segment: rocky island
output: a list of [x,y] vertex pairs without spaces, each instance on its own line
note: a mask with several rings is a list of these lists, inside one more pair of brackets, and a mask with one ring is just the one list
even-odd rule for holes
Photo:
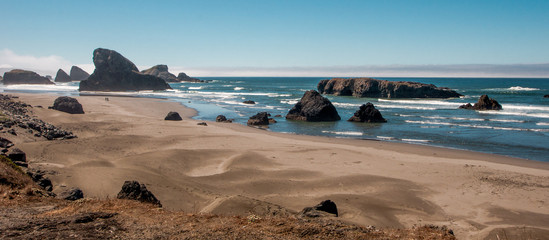
[[381,80],[370,78],[332,78],[334,79],[321,80],[317,86],[319,92],[323,94],[332,94],[338,96],[371,97],[369,98],[453,98],[462,96],[462,95],[448,88],[437,87],[432,84],[425,84],[416,82],[394,81]]
[[3,81],[4,85],[27,84],[55,84],[52,82],[46,77],[41,76],[35,72],[31,71],[23,70],[19,69],[15,69],[8,72],[5,72],[3,77]]
[[64,70],[60,69],[57,72],[55,79],[55,82],[70,82],[72,81],[70,77]]
[[89,75],[90,76],[87,72],[76,66],[72,66],[70,71],[70,75],[71,81],[80,81],[88,79]]
[[168,71],[168,66],[166,65],[157,65],[148,69],[141,71],[141,73],[161,78],[167,82],[179,82],[176,76]]
[[152,90],[161,90],[172,89],[162,78],[141,73],[135,65],[135,64],[114,50],[99,48],[94,50],[93,57],[93,61],[96,68],[89,78],[80,82],[79,91],[129,91]]
[[311,90],[306,92],[301,99],[289,112],[286,116],[286,119],[293,120],[309,121],[313,122],[330,121],[337,121],[341,119],[336,109],[330,101],[315,90]]

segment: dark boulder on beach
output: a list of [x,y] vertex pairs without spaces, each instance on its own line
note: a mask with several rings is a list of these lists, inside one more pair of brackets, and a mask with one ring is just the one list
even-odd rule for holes
[[334,79],[321,80],[317,86],[319,92],[323,94],[331,94],[339,96],[370,97],[368,98],[453,98],[462,96],[462,95],[448,88],[437,87],[432,84],[426,84],[415,82],[381,80],[370,78],[332,78]]
[[8,158],[10,158],[15,164],[20,166],[25,165],[27,164],[26,155],[26,153],[21,150],[17,148],[11,148],[7,153]]
[[75,98],[64,96],[60,97],[58,97],[54,102],[52,109],[72,114],[84,114],[83,108],[81,104]]
[[167,82],[179,82],[176,76],[168,71],[168,66],[166,65],[157,65],[148,69],[141,71],[144,75],[145,74],[158,77],[166,81]]
[[164,119],[164,120],[177,121],[181,121],[182,119],[178,112],[169,112],[165,118]]
[[125,181],[120,192],[118,193],[117,198],[119,199],[123,199],[136,200],[141,202],[150,203],[162,207],[160,201],[147,189],[145,185],[140,183],[136,181]]
[[310,90],[305,93],[301,99],[289,112],[286,116],[286,119],[317,122],[324,121],[337,121],[341,119],[336,109],[330,101],[315,90]]
[[218,115],[216,118],[216,122],[219,122],[232,123],[232,120],[228,119],[223,115]]
[[70,77],[64,70],[60,69],[56,72],[55,82],[70,82],[72,81]]
[[502,106],[495,100],[491,98],[490,99],[487,95],[483,95],[479,98],[478,102],[473,105],[469,103],[462,105],[459,107],[460,109],[479,110],[502,110]]
[[114,50],[99,48],[94,50],[93,55],[93,61],[96,68],[89,78],[80,82],[79,91],[129,91],[152,90],[162,90],[171,89],[171,87],[162,79],[158,77],[140,73],[137,67],[129,60]]
[[36,183],[45,190],[48,191],[52,191],[53,189],[53,185],[50,179],[45,176],[46,174],[47,173],[42,170],[32,169],[28,169],[27,172],[27,176],[28,174],[35,183]]
[[348,119],[348,121],[357,122],[381,123],[387,122],[383,117],[379,110],[375,108],[375,107],[372,103],[368,102],[367,104],[363,104],[354,114],[351,118]]
[[252,126],[269,125],[269,116],[271,116],[269,113],[265,112],[261,112],[249,118],[247,125]]
[[313,207],[307,207],[302,210],[299,214],[300,216],[305,217],[315,218],[320,217],[331,217],[335,215],[335,217],[338,217],[338,212],[336,204],[332,201],[330,200],[326,200]]
[[183,72],[182,72],[178,74],[177,79],[180,82],[190,82],[201,83],[205,81],[199,79],[190,77],[186,74]]
[[3,77],[3,81],[4,85],[25,84],[55,84],[46,77],[41,76],[35,72],[18,69],[15,69],[8,72],[5,72]]
[[90,75],[87,72],[76,66],[72,66],[70,72],[70,77],[72,81],[78,81],[87,80]]
[[242,103],[246,104],[250,104],[251,105],[256,104],[256,102],[251,100],[247,100]]
[[84,198],[84,195],[81,189],[77,188],[71,188],[60,193],[60,194],[56,197],[61,199],[73,201]]

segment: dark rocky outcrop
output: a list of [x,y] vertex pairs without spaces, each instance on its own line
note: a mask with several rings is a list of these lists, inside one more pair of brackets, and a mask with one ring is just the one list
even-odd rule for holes
[[90,75],[87,72],[76,66],[72,66],[70,72],[70,77],[72,81],[78,81],[87,80]]
[[338,217],[338,212],[336,204],[332,201],[330,200],[326,200],[313,207],[307,207],[302,210],[299,214],[300,216],[307,217],[315,218],[320,217],[334,217],[332,216]]
[[252,104],[250,105],[256,104],[256,102],[251,100],[247,100],[242,103],[247,104]]
[[387,122],[379,111],[372,103],[368,102],[367,104],[363,104],[354,114],[351,118],[348,119],[348,121],[359,122],[380,123]]
[[258,126],[265,125],[269,125],[269,116],[271,116],[269,113],[265,112],[261,112],[249,118],[247,125],[252,126]]
[[11,148],[7,153],[8,159],[9,157],[12,161],[12,162],[21,167],[28,167],[28,164],[26,160],[26,153],[21,150],[17,148]]
[[473,105],[469,103],[462,105],[459,107],[460,109],[481,110],[502,110],[502,106],[495,100],[491,98],[490,99],[487,95],[483,95],[479,98],[478,102]]
[[0,148],[7,148],[5,149],[12,147],[14,144],[9,140],[5,138],[1,137],[0,138]]
[[70,77],[66,72],[61,69],[60,68],[57,72],[55,79],[55,82],[70,82],[72,81]]
[[177,121],[181,121],[182,119],[178,112],[174,112],[172,111],[167,114],[167,115],[164,119],[164,120]]
[[328,99],[324,97],[314,90],[310,90],[305,93],[301,99],[289,112],[286,116],[286,119],[318,122],[319,121],[337,121],[341,119],[336,109],[333,105]]
[[8,72],[5,72],[3,78],[4,85],[25,84],[55,84],[52,82],[46,77],[41,76],[35,72],[17,69],[15,69]]
[[57,196],[58,198],[68,200],[73,201],[84,198],[84,195],[81,189],[77,188],[72,188],[62,192]]
[[171,87],[161,78],[140,73],[135,65],[130,61],[117,52],[108,49],[99,48],[94,50],[93,57],[93,61],[96,68],[89,78],[80,82],[79,91],[129,91],[152,90],[162,90],[171,89]]
[[168,66],[166,65],[157,65],[142,71],[140,71],[144,74],[155,76],[160,78],[166,81],[167,82],[179,82],[179,81],[175,75],[170,73],[168,70]]
[[199,79],[190,77],[186,74],[183,72],[182,72],[178,74],[177,79],[178,81],[183,82],[193,82],[200,83],[205,81]]
[[54,102],[52,109],[72,114],[84,114],[84,112],[81,104],[75,98],[64,96],[60,97],[58,97]]
[[202,126],[208,126],[206,122],[201,122],[197,123],[197,125]]
[[544,94],[544,98],[549,98],[549,94],[545,95]]
[[368,97],[373,98],[447,98],[460,97],[462,95],[450,89],[446,88],[437,87],[431,84],[425,84],[416,82],[412,82],[379,80],[371,78],[334,78],[332,79],[320,81],[317,87],[319,92],[323,94],[332,94],[340,96]]
[[46,177],[45,176],[46,173],[43,171],[42,170],[28,169],[27,171],[27,175],[29,175],[35,183],[36,183],[40,186],[45,190],[47,191],[51,191],[53,190],[53,186],[51,180]]
[[228,119],[223,115],[218,115],[216,118],[216,122],[219,122],[232,123],[232,120]]
[[162,207],[160,201],[147,189],[145,185],[140,183],[136,181],[125,181],[120,192],[118,193],[117,198],[120,199],[125,199],[136,200],[141,202],[150,203]]

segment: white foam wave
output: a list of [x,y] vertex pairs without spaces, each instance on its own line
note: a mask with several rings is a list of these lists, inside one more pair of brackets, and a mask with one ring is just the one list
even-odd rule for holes
[[300,100],[298,99],[286,99],[284,100],[280,100],[280,103],[284,104],[293,105],[298,104],[296,103]]
[[20,90],[41,91],[77,91],[79,87],[80,86],[74,86],[63,84],[47,84],[49,85],[43,84],[21,84],[19,85],[12,85],[2,86],[1,88],[5,90]]
[[402,141],[411,142],[420,142],[424,143],[431,142],[430,140],[418,139],[402,139]]
[[199,90],[204,88],[201,86],[199,87],[190,87],[187,89],[194,90]]
[[235,87],[234,89],[235,91],[239,91],[245,89],[242,87]]
[[382,99],[378,99],[379,102],[384,102],[397,103],[404,104],[423,105],[430,105],[447,106],[458,107],[464,103],[451,102],[438,100],[419,100],[421,99],[415,100],[396,100]]
[[376,136],[376,138],[383,140],[395,140],[397,139],[393,137],[381,136]]
[[536,125],[541,126],[549,126],[549,122],[538,122],[540,123],[536,123]]
[[545,106],[535,105],[525,105],[509,104],[505,104],[501,106],[503,107],[502,108],[506,110],[513,110],[532,111],[545,111],[549,112],[549,107]]
[[435,110],[440,109],[435,107],[416,106],[414,106],[399,105],[383,104],[377,104],[376,107],[381,108],[391,108],[408,109],[425,110]]
[[543,132],[549,132],[549,129],[531,129],[519,128],[503,127],[499,127],[484,125],[463,124],[459,124],[447,122],[434,121],[421,121],[405,120],[405,122],[418,124],[435,125],[456,126],[461,127],[476,128],[485,129],[506,130],[519,131],[524,131]]
[[339,132],[337,131],[329,131],[323,130],[322,133],[327,133],[339,135],[344,135],[357,136],[361,136],[364,134],[361,132],[343,131]]
[[333,105],[338,107],[349,108],[357,108],[361,105],[357,104],[345,103],[336,102],[332,102]]
[[549,118],[549,113],[532,113],[516,112],[498,111],[476,111],[480,114],[484,114],[501,115],[505,115],[518,116],[525,117],[544,118]]
[[541,89],[538,88],[533,88],[525,87],[517,86],[513,86],[515,87],[511,87],[507,90],[516,91],[536,91]]

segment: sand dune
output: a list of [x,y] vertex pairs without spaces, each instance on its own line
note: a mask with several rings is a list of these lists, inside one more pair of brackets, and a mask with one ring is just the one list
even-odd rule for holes
[[[15,140],[18,147],[27,153],[31,164],[49,171],[56,192],[69,187],[80,187],[87,197],[114,198],[125,180],[137,180],[146,184],[166,208],[198,213],[256,215],[292,214],[328,198],[337,203],[341,220],[366,225],[406,227],[424,224],[447,225],[462,239],[480,239],[505,229],[511,234],[540,234],[549,232],[549,208],[546,201],[549,197],[549,164],[480,153],[387,142],[325,138],[274,133],[234,124],[208,122],[208,127],[196,125],[197,121],[189,119],[195,113],[179,104],[162,100],[113,97],[107,103],[103,97],[83,96],[77,98],[83,104],[86,115],[71,115],[48,109],[34,108],[33,113],[44,120],[73,131],[79,138],[60,141],[37,141],[22,135]],[[22,100],[33,105],[49,106],[56,96],[25,94],[19,94]],[[163,121],[164,116],[170,111],[178,111],[185,119],[179,122]]]

